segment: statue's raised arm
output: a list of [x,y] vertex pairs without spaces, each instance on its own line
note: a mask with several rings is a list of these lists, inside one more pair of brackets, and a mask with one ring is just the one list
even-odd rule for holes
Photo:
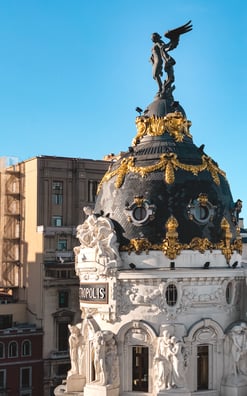
[[[171,91],[175,88],[171,86],[175,79],[174,74],[174,70],[175,60],[170,56],[168,52],[176,48],[179,42],[180,35],[184,34],[192,30],[192,25],[190,21],[185,24],[175,29],[167,31],[164,36],[170,40],[167,44],[162,40],[160,35],[157,33],[153,33],[151,37],[154,44],[152,48],[152,54],[150,59],[153,66],[153,77],[157,82],[159,89],[157,95],[160,97],[164,97],[167,95],[171,95]],[[166,74],[166,80],[162,83],[163,67]]]

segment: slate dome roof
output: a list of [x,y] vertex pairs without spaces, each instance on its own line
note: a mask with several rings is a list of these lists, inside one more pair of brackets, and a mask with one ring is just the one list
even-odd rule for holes
[[169,229],[169,221],[173,220],[175,224],[173,228],[180,243],[189,246],[199,240],[208,241],[211,247],[221,243],[227,229],[228,234],[232,242],[237,236],[235,206],[230,189],[224,172],[219,168],[217,163],[206,154],[203,146],[198,147],[193,143],[193,139],[189,131],[191,123],[186,119],[185,112],[178,103],[173,107],[163,99],[156,99],[141,116],[136,118],[137,134],[127,152],[121,154],[117,160],[112,162],[108,171],[101,182],[94,212],[106,214],[114,223],[120,245],[120,249],[129,244],[131,240],[146,239],[153,247],[163,242]]
[[[121,154],[112,162],[108,171],[103,178],[99,186],[99,191],[94,212],[111,218],[117,235],[120,250],[139,252],[153,250],[161,250],[172,260],[184,250],[196,250],[202,253],[207,250],[220,249],[228,264],[234,250],[241,252],[242,245],[238,223],[238,216],[241,209],[241,199],[234,203],[225,173],[221,170],[216,162],[205,153],[203,145],[198,147],[194,144],[190,130],[191,122],[187,120],[184,109],[173,97],[175,76],[174,71],[175,60],[170,56],[170,51],[177,47],[180,36],[193,30],[191,21],[164,34],[170,42],[164,42],[156,32],[151,37],[153,44],[151,52],[152,75],[158,86],[158,91],[154,100],[143,113],[139,107],[135,108],[140,114],[136,119],[137,134],[127,152]],[[163,70],[166,78],[162,82]]]

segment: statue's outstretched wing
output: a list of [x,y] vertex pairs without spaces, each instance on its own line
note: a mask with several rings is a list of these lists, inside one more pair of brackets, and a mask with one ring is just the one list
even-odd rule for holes
[[176,41],[178,40],[180,35],[184,34],[192,30],[192,25],[191,20],[185,24],[175,29],[171,30],[169,30],[165,33],[164,34],[165,37],[168,38],[173,41],[173,40]]
[[164,34],[165,37],[170,39],[169,47],[168,49],[169,51],[172,50],[178,46],[180,35],[184,34],[192,30],[192,25],[191,20],[185,24],[175,29],[171,30],[169,30],[165,33]]

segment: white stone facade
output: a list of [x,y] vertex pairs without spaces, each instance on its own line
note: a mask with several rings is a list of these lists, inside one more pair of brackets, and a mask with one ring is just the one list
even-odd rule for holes
[[[63,387],[63,393],[70,395],[100,396],[149,395],[195,395],[214,396],[247,395],[247,336],[246,307],[247,269],[242,261],[240,254],[234,252],[228,265],[220,251],[207,251],[203,253],[185,250],[172,262],[162,252],[154,251],[135,253],[118,252],[114,228],[110,219],[102,216],[97,217],[90,212],[84,224],[78,227],[78,234],[81,245],[75,249],[76,257],[76,271],[80,281],[80,306],[82,313],[82,323],[78,324],[75,332],[78,338],[75,349],[71,348],[71,369],[68,373],[67,382]],[[57,388],[54,394],[59,395],[62,390]],[[87,229],[87,234],[80,234],[82,229]],[[83,348],[83,360],[81,352]]]

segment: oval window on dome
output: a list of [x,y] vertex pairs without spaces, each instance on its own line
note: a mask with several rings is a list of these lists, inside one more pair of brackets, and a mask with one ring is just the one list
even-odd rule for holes
[[156,208],[154,204],[152,204],[147,200],[142,197],[136,196],[131,204],[126,206],[125,211],[124,211],[127,216],[129,222],[132,222],[134,225],[139,226],[143,225],[150,221],[154,219]]
[[233,286],[232,282],[230,282],[227,284],[226,291],[226,300],[227,304],[231,304],[233,296]]
[[142,206],[134,208],[133,212],[133,216],[136,221],[141,221],[145,219],[146,219],[147,213],[147,212],[144,206]]
[[191,221],[192,220],[193,220],[202,225],[207,223],[213,219],[215,212],[215,206],[211,204],[208,200],[207,194],[203,193],[199,194],[198,198],[194,200],[193,201],[192,199],[187,207],[188,215]]
[[166,298],[166,302],[169,306],[173,306],[176,305],[177,301],[178,294],[177,291],[177,287],[173,284],[169,284],[167,287],[165,294]]
[[199,205],[195,207],[195,214],[194,212],[195,218],[199,221],[206,221],[208,219],[209,215],[209,209],[205,206],[204,206]]

